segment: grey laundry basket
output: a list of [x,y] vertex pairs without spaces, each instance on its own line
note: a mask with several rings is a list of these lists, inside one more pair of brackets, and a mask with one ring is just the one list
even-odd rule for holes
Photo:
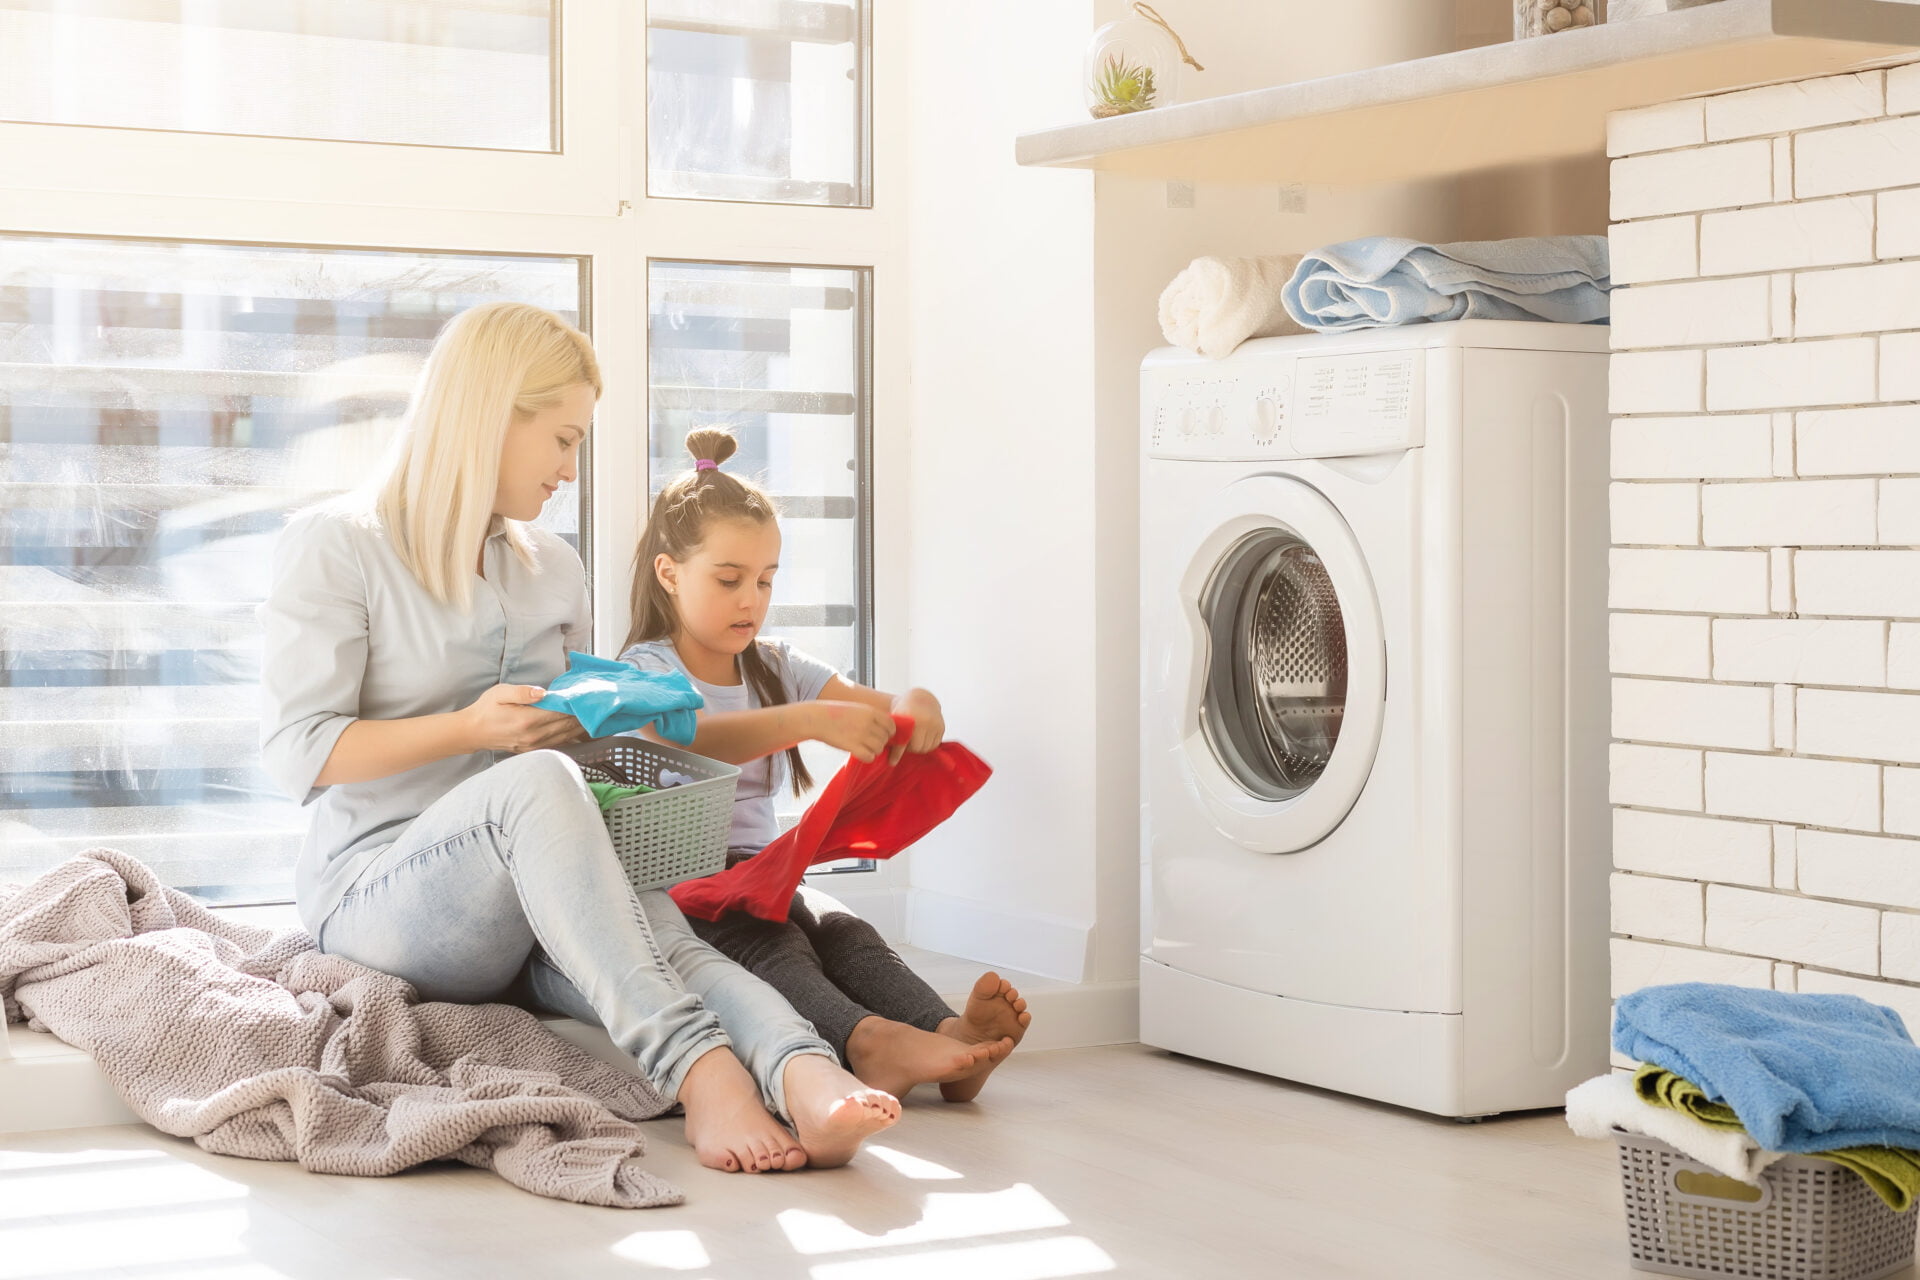
[[609,835],[630,884],[635,891],[658,889],[723,870],[739,768],[645,738],[622,735],[591,740],[563,749],[595,780],[609,777],[656,790],[616,801],[604,814]]
[[[1738,1277],[1765,1280],[1875,1280],[1908,1267],[1915,1253],[1916,1212],[1895,1213],[1854,1172],[1827,1161],[1791,1154],[1763,1171],[1757,1198],[1744,1201],[1726,1193],[1740,1187],[1658,1140],[1616,1129],[1632,1262],[1636,1269],[1692,1277]],[[1683,1189],[1696,1176],[1710,1181]]]

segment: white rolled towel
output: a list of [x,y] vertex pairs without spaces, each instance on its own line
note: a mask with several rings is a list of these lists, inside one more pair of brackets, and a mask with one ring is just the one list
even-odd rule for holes
[[1613,1127],[1664,1141],[1683,1155],[1722,1174],[1755,1185],[1764,1169],[1783,1158],[1783,1153],[1763,1149],[1745,1130],[1720,1129],[1703,1123],[1688,1114],[1650,1103],[1639,1097],[1629,1075],[1613,1073],[1592,1078],[1570,1090],[1566,1097],[1566,1122],[1575,1133],[1586,1138],[1610,1138]]
[[1169,283],[1158,301],[1159,321],[1166,341],[1209,358],[1222,358],[1248,338],[1309,332],[1290,317],[1282,302],[1283,287],[1302,258],[1298,254],[1241,258],[1197,257]]

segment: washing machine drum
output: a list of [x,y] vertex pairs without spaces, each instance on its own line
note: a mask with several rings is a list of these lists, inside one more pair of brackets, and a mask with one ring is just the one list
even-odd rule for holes
[[1252,795],[1270,801],[1291,800],[1318,782],[1334,752],[1344,719],[1348,674],[1346,634],[1337,592],[1322,557],[1290,530],[1268,529],[1244,538],[1221,562],[1203,594],[1202,609],[1210,634],[1212,657],[1200,711],[1201,726],[1220,764]]

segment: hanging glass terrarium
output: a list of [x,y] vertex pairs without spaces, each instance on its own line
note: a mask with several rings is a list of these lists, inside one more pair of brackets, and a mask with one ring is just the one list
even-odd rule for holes
[[1093,33],[1086,50],[1083,69],[1083,88],[1090,113],[1097,118],[1127,114],[1180,101],[1182,64],[1204,71],[1166,21],[1147,4],[1137,2],[1132,5],[1135,14],[1104,25]]

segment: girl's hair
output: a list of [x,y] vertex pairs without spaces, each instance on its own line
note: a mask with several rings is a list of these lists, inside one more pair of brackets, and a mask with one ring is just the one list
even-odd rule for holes
[[[737,451],[737,439],[724,429],[702,428],[689,432],[684,443],[696,462],[715,464],[689,471],[668,484],[656,498],[634,560],[630,630],[622,649],[648,641],[671,640],[681,627],[674,600],[661,583],[654,566],[661,553],[684,564],[705,541],[714,521],[737,520],[767,525],[776,521],[777,511],[772,499],[757,485],[718,468]],[[739,670],[764,706],[781,705],[789,699],[761,641],[756,638],[739,656]],[[794,792],[799,795],[811,786],[811,776],[796,745],[787,751]]]
[[[585,383],[598,399],[603,383],[589,338],[547,310],[521,303],[490,303],[460,312],[438,334],[414,389],[405,422],[373,493],[373,509],[400,560],[434,599],[464,609],[471,602],[475,557],[490,529],[506,433],[512,421],[551,407],[571,388]],[[533,565],[533,546],[523,521],[503,520],[510,544],[523,562]]]

